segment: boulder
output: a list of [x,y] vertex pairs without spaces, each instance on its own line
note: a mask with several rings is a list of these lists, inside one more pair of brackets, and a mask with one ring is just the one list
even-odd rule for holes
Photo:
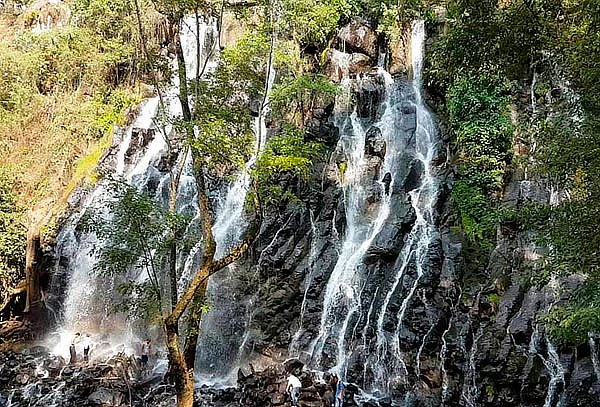
[[271,394],[270,399],[271,405],[275,406],[282,405],[284,404],[286,400],[286,396],[284,394],[277,392]]
[[92,405],[106,407],[113,407],[121,406],[124,399],[123,394],[119,391],[111,389],[101,387],[94,391],[88,398]]
[[296,358],[292,358],[284,362],[284,367],[286,372],[301,372],[304,366],[304,363],[300,361],[300,360]]
[[379,157],[383,159],[385,157],[386,149],[386,143],[384,139],[380,129],[377,127],[373,126],[367,131],[366,135],[365,150],[366,154]]
[[390,62],[388,68],[389,73],[393,75],[407,75],[410,70],[411,61],[410,60],[410,30],[408,27],[390,38],[389,45],[389,52]]
[[360,53],[347,53],[334,49],[330,49],[327,51],[326,60],[325,73],[333,82],[340,82],[345,75],[353,76],[366,73],[372,71],[372,59],[367,55]]
[[125,159],[129,160],[137,153],[145,149],[154,137],[155,135],[155,129],[134,128],[132,131],[131,140],[125,154]]
[[30,380],[30,375],[26,373],[20,373],[15,377],[15,381],[19,384],[22,385],[26,385]]
[[358,52],[363,53],[373,58],[377,58],[378,48],[378,37],[375,31],[365,23],[358,20],[353,20],[339,31],[338,38],[342,45],[347,50],[353,52]]

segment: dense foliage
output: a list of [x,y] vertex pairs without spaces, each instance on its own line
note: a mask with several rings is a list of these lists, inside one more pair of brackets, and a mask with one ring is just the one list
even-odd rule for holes
[[24,276],[25,250],[25,229],[23,217],[24,213],[23,209],[18,206],[16,197],[13,191],[13,186],[14,180],[7,171],[0,170],[0,305],[3,304],[11,288],[19,282]]
[[495,232],[493,225],[493,197],[500,192],[504,183],[504,176],[510,157],[509,150],[511,145],[512,131],[508,109],[509,98],[506,93],[506,86],[502,81],[483,76],[477,77],[460,77],[453,83],[448,92],[447,107],[450,127],[455,136],[455,142],[459,155],[457,181],[453,189],[452,195],[460,213],[463,230],[474,241],[478,241],[489,246],[488,241],[492,239]]
[[290,175],[302,181],[308,181],[313,160],[319,156],[323,150],[322,144],[313,141],[309,142],[305,141],[301,130],[291,125],[286,125],[280,134],[268,140],[265,149],[259,156],[253,175],[259,186],[259,192],[266,204],[288,199],[293,200],[297,197],[280,185],[285,179],[285,175]]
[[[60,209],[73,188],[85,182],[94,182],[96,178],[95,168],[105,149],[111,145],[114,125],[125,123],[128,109],[139,102],[144,92],[139,86],[139,80],[149,78],[150,68],[141,51],[137,24],[131,2],[119,0],[77,0],[69,3],[70,9],[62,3],[37,4],[22,12],[19,6],[0,9],[0,159],[2,168],[2,190],[12,192],[2,193],[3,207],[1,262],[0,291],[5,294],[22,275],[22,264],[25,253],[25,235],[16,216],[21,209],[7,209],[10,205],[27,211],[31,226],[48,219]],[[143,10],[142,25],[146,32],[148,53],[156,53],[161,35],[161,20],[148,2],[139,1],[139,7]],[[152,70],[161,75],[162,60],[157,58]],[[54,27],[42,28],[48,20],[54,21]]]
[[[463,230],[481,242],[488,240],[478,231],[488,229],[491,235],[502,216],[494,216],[494,190],[502,186],[501,176],[506,164],[510,163],[506,141],[511,128],[506,116],[506,96],[511,96],[511,101],[522,113],[518,125],[518,133],[522,143],[530,146],[529,157],[519,157],[518,164],[548,180],[561,198],[548,207],[525,207],[510,220],[518,219],[522,227],[534,230],[548,253],[541,260],[533,281],[544,284],[552,277],[580,274],[589,280],[573,295],[569,303],[555,306],[544,319],[550,334],[560,342],[579,343],[587,339],[587,332],[600,332],[600,297],[597,293],[599,239],[596,231],[600,226],[600,156],[598,146],[600,131],[598,120],[600,93],[599,83],[600,57],[597,51],[600,38],[600,2],[594,0],[550,1],[513,1],[507,2],[463,0],[455,0],[448,3],[448,29],[433,46],[433,55],[428,71],[430,83],[441,92],[449,112],[449,119],[460,161],[458,179],[452,196],[461,214]],[[457,123],[455,115],[464,106],[463,95],[470,100],[483,102],[481,114],[464,114],[468,120]],[[470,173],[465,167],[465,152],[476,170]],[[506,81],[511,82],[509,94]],[[533,83],[530,89],[522,85]],[[471,97],[479,93],[483,98]],[[532,105],[523,105],[524,99]]]
[[[109,147],[113,125],[124,121],[126,109],[139,101],[142,90],[134,85],[150,71],[139,45],[138,26],[132,14],[130,3],[118,0],[101,1],[83,0],[72,2],[72,25],[60,20],[57,27],[33,32],[30,27],[45,21],[55,9],[23,11],[24,29],[20,31],[10,16],[0,19],[0,28],[5,34],[0,42],[0,163],[11,168],[19,186],[18,199],[29,204],[43,204],[46,212],[54,210],[70,190],[91,174],[103,148]],[[149,52],[156,52],[160,22],[147,3],[139,5],[145,10],[143,24],[148,33],[147,40]],[[64,17],[51,17],[66,19],[69,13],[63,11]]]

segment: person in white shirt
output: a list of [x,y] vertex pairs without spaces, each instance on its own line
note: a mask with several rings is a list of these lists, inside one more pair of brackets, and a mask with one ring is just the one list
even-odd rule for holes
[[295,375],[291,374],[290,374],[288,378],[288,384],[286,390],[290,395],[292,403],[292,406],[297,406],[300,391],[302,387],[302,385],[300,381]]

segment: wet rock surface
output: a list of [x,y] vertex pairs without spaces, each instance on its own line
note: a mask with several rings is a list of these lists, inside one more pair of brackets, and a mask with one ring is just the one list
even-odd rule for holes
[[[452,183],[452,170],[444,166],[446,157],[442,154],[434,159],[440,184],[437,208],[433,221],[438,228],[427,250],[418,254],[423,271],[411,264],[403,272],[389,298],[386,315],[372,315],[369,310],[381,308],[383,299],[363,304],[349,323],[366,327],[355,331],[348,339],[356,351],[347,365],[347,378],[359,384],[377,379],[366,365],[368,357],[378,353],[376,326],[380,324],[385,335],[380,341],[392,344],[400,362],[386,370],[386,377],[398,377],[390,386],[372,392],[376,400],[362,398],[359,404],[366,406],[499,406],[600,406],[600,390],[597,361],[599,339],[575,348],[553,346],[538,319],[553,304],[560,304],[570,292],[559,295],[550,287],[531,287],[522,271],[532,267],[541,254],[535,236],[512,225],[502,225],[489,264],[478,270],[466,270],[462,264],[462,240],[452,231],[455,213],[448,198]],[[335,149],[342,130],[333,123],[333,105],[316,108],[306,125],[307,140],[322,140],[328,149],[320,161],[314,165],[308,183],[290,176],[282,177],[279,186],[296,194],[299,202],[287,202],[267,213],[261,232],[250,253],[227,278],[236,297],[231,297],[233,318],[222,331],[214,334],[215,342],[224,340],[220,333],[233,339],[223,347],[223,361],[240,357],[244,370],[250,362],[260,364],[262,371],[241,372],[234,388],[200,387],[196,405],[209,407],[290,406],[285,390],[287,370],[295,370],[303,384],[299,405],[309,407],[328,407],[330,390],[315,374],[301,370],[301,362],[281,362],[291,355],[309,363],[311,347],[318,336],[326,287],[341,252],[348,204],[341,185],[346,157]],[[330,74],[339,80],[343,68],[362,79],[353,85],[351,101],[345,111],[349,116],[354,110],[366,129],[365,158],[368,162],[365,189],[369,206],[361,215],[367,220],[389,192],[393,198],[388,219],[367,250],[360,267],[371,280],[360,285],[362,295],[373,299],[378,291],[393,285],[401,262],[397,261],[417,219],[410,193],[422,183],[424,170],[420,161],[414,159],[418,113],[408,82],[396,80],[406,100],[394,107],[394,127],[400,130],[405,147],[392,177],[378,177],[388,146],[382,138],[380,129],[371,125],[380,116],[387,85],[373,71],[377,48],[377,36],[367,25],[354,21],[340,32],[338,48],[345,47],[345,55],[336,54],[337,63]],[[26,353],[0,352],[0,405],[19,406],[169,406],[174,405],[173,388],[159,379],[146,381],[131,374],[129,384],[123,378],[123,364],[108,363],[87,367],[65,367],[65,361],[40,349]],[[548,203],[552,195],[545,184],[515,172],[503,195],[501,204],[508,209],[531,202]],[[326,369],[334,368],[338,342],[332,338],[323,345],[322,366]],[[393,55],[398,73],[407,71],[406,49]],[[347,406],[355,405],[353,399],[359,392],[355,386],[348,386]],[[145,149],[146,135],[139,133],[135,149]],[[166,157],[160,169],[165,171],[173,161]],[[577,287],[578,280],[560,282],[567,287]],[[408,48],[406,37],[402,46]]]
[[[123,355],[117,355],[104,362],[90,365],[69,365],[60,357],[51,355],[45,348],[36,347],[20,352],[0,352],[0,405],[15,407],[87,406],[94,407],[147,406],[170,407],[175,405],[175,395],[173,386],[166,384],[160,376],[149,376],[142,374],[134,359]],[[330,407],[331,387],[318,378],[314,373],[303,371],[303,364],[297,360],[288,360],[287,362],[270,367],[262,371],[245,374],[240,373],[235,387],[219,389],[205,386],[197,389],[195,407],[246,407],[291,406],[289,395],[286,391],[288,374],[292,371],[303,383],[298,405],[302,407]],[[357,406],[354,400],[357,388],[349,384],[344,406]]]
[[[426,272],[417,279],[417,270],[411,267],[407,269],[388,305],[388,313],[381,321],[389,341],[397,332],[398,350],[406,363],[398,368],[399,378],[387,392],[374,393],[378,400],[361,399],[360,404],[366,406],[520,406],[525,407],[560,406],[600,406],[600,391],[592,357],[599,352],[598,345],[583,344],[579,349],[554,347],[548,339],[538,318],[559,299],[551,288],[535,288],[527,285],[523,274],[541,254],[534,235],[509,225],[502,225],[488,266],[477,272],[466,270],[461,265],[462,241],[451,229],[452,207],[447,199],[451,186],[451,172],[443,167],[444,157],[434,159],[441,182],[435,222],[439,225],[439,235],[434,236],[429,249],[420,260]],[[310,359],[306,352],[318,335],[325,287],[339,256],[341,236],[346,232],[345,203],[338,179],[330,174],[344,164],[345,157],[332,149],[332,155],[316,166],[312,181],[296,190],[305,204],[299,212],[288,207],[266,219],[266,227],[247,266],[258,264],[260,279],[256,284],[256,311],[250,323],[251,340],[244,346],[270,356],[259,359],[267,365],[287,356],[298,356],[305,361]],[[389,193],[396,195],[388,220],[367,251],[363,263],[376,283],[363,286],[363,295],[370,296],[381,286],[390,285],[398,266],[396,262],[409,232],[416,219],[409,192],[419,185],[424,170],[419,161],[411,159],[417,118],[414,104],[409,102],[399,106],[397,120],[408,140],[400,166],[396,171]],[[377,174],[388,146],[381,140],[379,129],[366,125],[365,156],[372,184],[366,188],[374,206],[379,204],[385,183],[371,175]],[[508,207],[534,202],[548,202],[550,195],[543,183],[523,179],[517,173],[504,192],[503,206]],[[377,347],[362,347],[377,335],[373,327],[354,334],[352,347],[362,350],[349,361],[347,376],[359,382],[369,378],[364,366],[366,356],[376,354]],[[384,87],[374,78],[356,90],[357,115],[365,120],[382,113],[378,109]],[[281,395],[271,393],[264,388],[276,389],[279,382],[254,376],[247,388],[255,405],[285,405]],[[328,368],[334,365],[337,350],[335,340],[324,344],[322,364]],[[400,327],[397,319],[404,306],[404,299],[414,285],[415,290]],[[562,281],[566,287],[577,287],[578,281]],[[365,318],[371,304],[363,304]]]
[[0,405],[15,407],[59,407],[84,406],[97,407],[142,406],[165,406],[173,405],[172,387],[168,386],[160,386],[156,380],[145,379],[135,359],[125,355],[116,355],[104,361],[88,365],[82,364],[68,365],[62,357],[50,354],[45,347],[35,346],[20,352],[6,351],[0,353]]
[[[239,374],[236,388],[216,390],[206,387],[199,389],[198,402],[198,407],[260,407],[275,406],[290,407],[291,403],[289,395],[286,391],[288,377],[290,370],[288,363],[270,367],[260,372],[254,372],[247,375]],[[314,373],[304,371],[300,368],[290,369],[300,380],[303,386],[300,392],[298,407],[329,407],[332,391],[330,386],[317,378]],[[354,397],[358,388],[349,384],[344,405],[348,407],[357,406]],[[303,365],[298,361],[299,366]]]

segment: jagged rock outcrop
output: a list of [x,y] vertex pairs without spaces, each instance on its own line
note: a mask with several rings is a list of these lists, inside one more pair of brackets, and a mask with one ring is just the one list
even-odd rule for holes
[[355,19],[340,29],[338,35],[338,39],[340,42],[340,48],[348,52],[357,52],[362,53],[376,60],[378,52],[378,37],[376,32],[368,25],[365,22]]
[[354,76],[372,71],[372,59],[367,55],[360,53],[347,53],[334,49],[329,49],[326,54],[325,73],[332,81],[339,83],[346,74]]
[[[288,374],[293,372],[300,380],[303,386],[300,392],[298,406],[303,407],[329,407],[332,395],[332,391],[330,386],[317,378],[315,374],[302,371],[302,363],[298,363],[296,369],[289,369],[289,360],[288,363],[274,366],[259,372],[253,372],[247,375],[239,374],[237,382],[237,389],[231,389],[222,391],[205,388],[201,390],[198,403],[200,407],[211,407],[215,406],[230,407],[251,407],[276,406],[287,407],[291,406],[289,395],[286,391]],[[345,399],[345,406],[352,407],[356,406],[353,397],[358,389],[354,386],[349,386]]]

